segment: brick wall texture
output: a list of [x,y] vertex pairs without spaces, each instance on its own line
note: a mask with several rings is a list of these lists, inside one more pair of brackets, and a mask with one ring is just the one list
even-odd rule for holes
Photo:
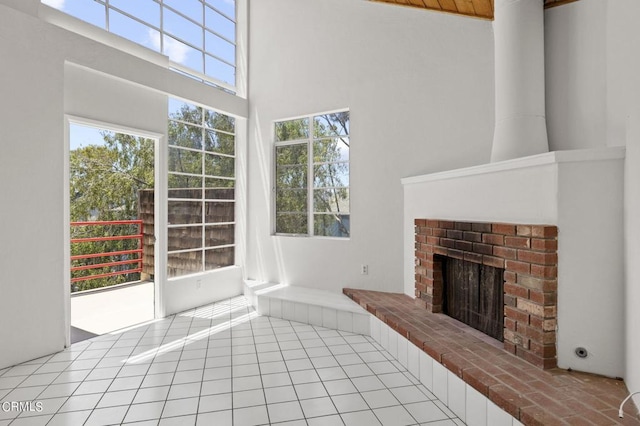
[[442,312],[443,294],[442,257],[456,258],[504,269],[504,349],[540,368],[548,369],[557,367],[556,346],[557,297],[557,272],[558,266],[557,241],[558,231],[557,226],[475,222],[462,222],[428,219],[416,219],[415,224],[415,297],[430,312]]

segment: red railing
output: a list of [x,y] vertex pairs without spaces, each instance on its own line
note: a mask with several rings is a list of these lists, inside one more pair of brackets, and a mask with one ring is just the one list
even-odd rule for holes
[[127,235],[117,235],[97,237],[75,238],[70,240],[71,244],[80,243],[112,241],[138,239],[139,243],[137,249],[95,253],[83,254],[71,256],[71,261],[103,257],[109,257],[125,255],[137,255],[137,258],[108,262],[97,264],[90,264],[71,267],[71,272],[75,271],[106,268],[110,267],[136,264],[138,267],[105,273],[70,278],[72,283],[87,280],[141,272],[142,268],[143,236],[143,224],[142,220],[124,220],[120,221],[100,221],[78,222],[71,222],[71,227],[90,226],[131,225],[138,225],[140,233]]

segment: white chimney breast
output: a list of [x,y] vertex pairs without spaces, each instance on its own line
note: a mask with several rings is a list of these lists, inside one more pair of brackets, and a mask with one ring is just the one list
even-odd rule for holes
[[494,20],[495,66],[495,128],[490,162],[495,162],[548,152],[548,145],[545,112],[544,39],[544,0],[496,0]]

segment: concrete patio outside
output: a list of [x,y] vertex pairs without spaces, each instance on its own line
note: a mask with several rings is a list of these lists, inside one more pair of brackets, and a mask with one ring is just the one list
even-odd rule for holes
[[154,282],[144,281],[139,283],[77,293],[71,295],[71,339],[72,343],[148,321],[154,319]]

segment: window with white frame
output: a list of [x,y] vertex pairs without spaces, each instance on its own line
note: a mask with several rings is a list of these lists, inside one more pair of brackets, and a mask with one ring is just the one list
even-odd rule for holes
[[169,100],[168,149],[168,277],[175,277],[234,265],[235,247],[235,118],[198,106],[171,99]]
[[331,113],[319,114],[275,123],[275,234],[336,237],[350,237],[349,154],[350,147],[349,134],[350,123],[349,110]]
[[236,9],[235,0],[46,0],[40,1],[99,27],[166,55],[170,58],[173,68],[210,83],[218,83],[223,88],[236,86]]

